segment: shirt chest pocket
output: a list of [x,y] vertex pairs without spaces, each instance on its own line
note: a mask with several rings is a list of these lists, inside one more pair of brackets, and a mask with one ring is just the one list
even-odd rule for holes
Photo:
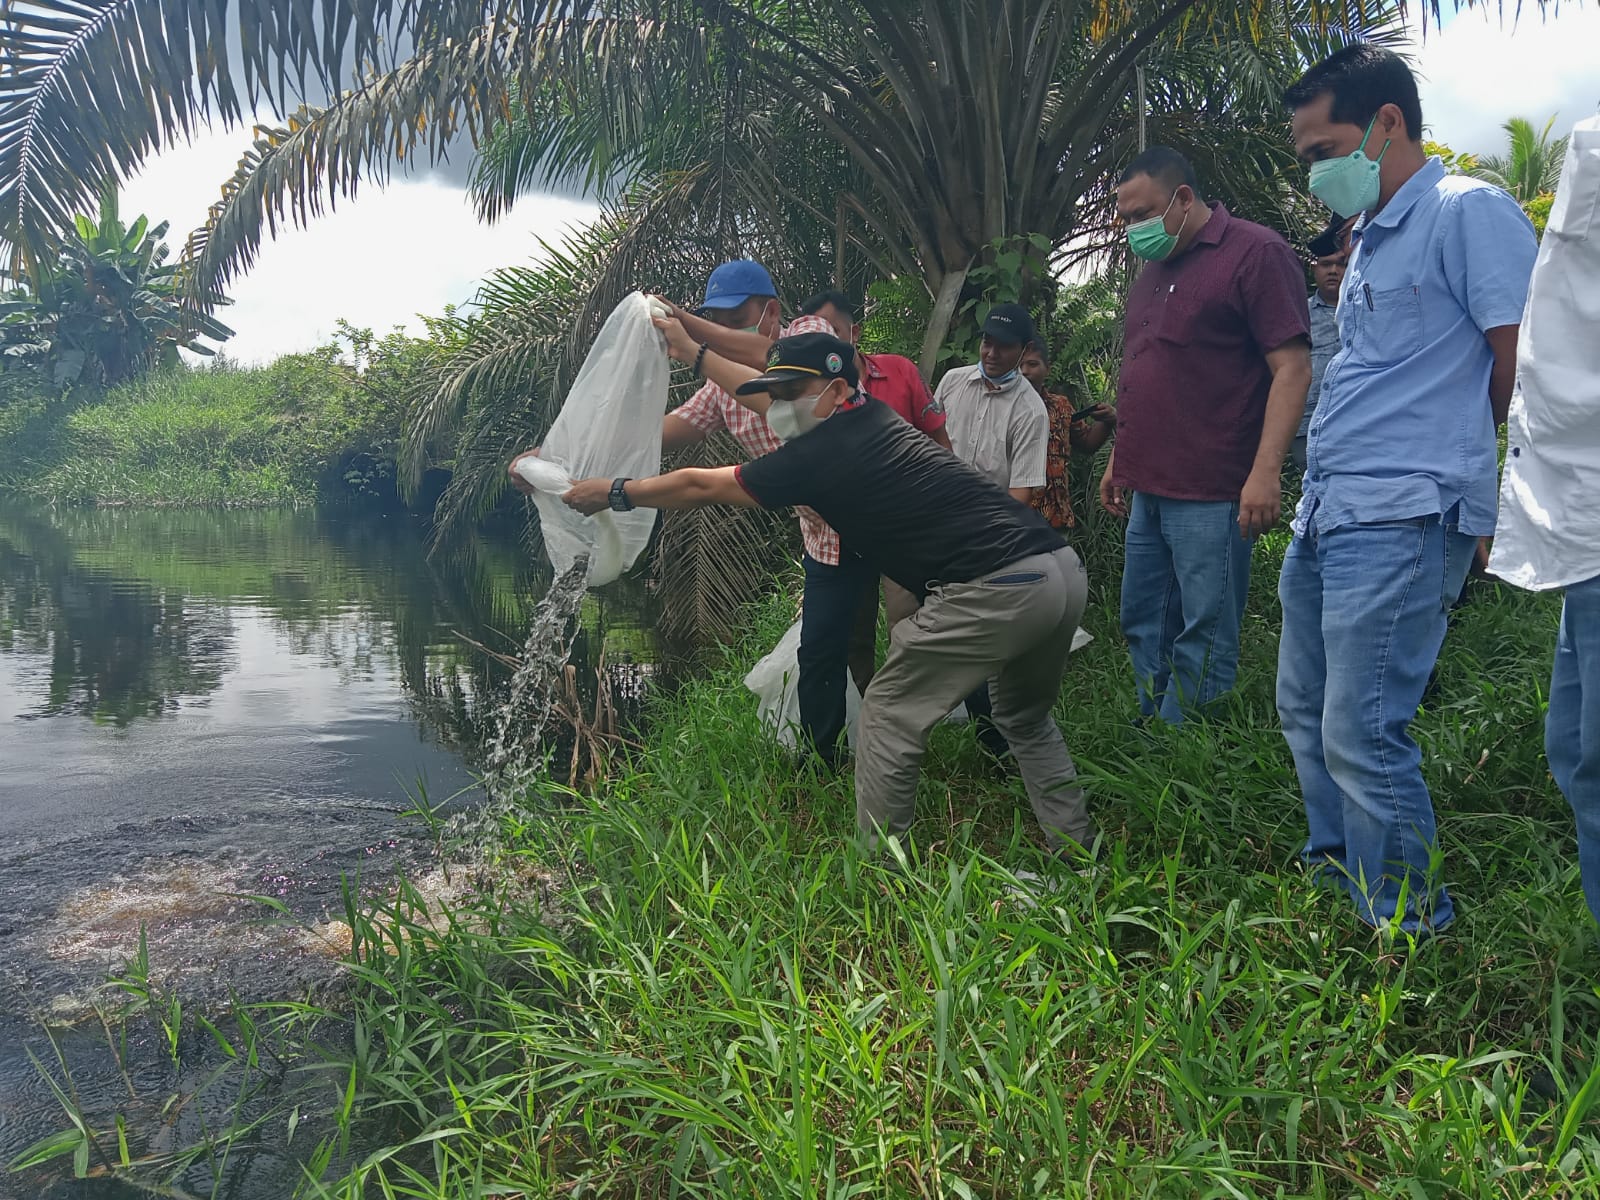
[[1355,356],[1366,363],[1383,365],[1392,364],[1416,354],[1421,348],[1422,323],[1419,289],[1415,286],[1373,288],[1365,283],[1346,290],[1342,302],[1349,307],[1354,326],[1352,348]]
[[1219,331],[1227,326],[1227,305],[1220,299],[1207,299],[1190,291],[1178,290],[1168,294],[1160,312],[1160,327],[1156,332],[1162,341],[1171,342],[1177,346],[1195,346],[1219,340]]

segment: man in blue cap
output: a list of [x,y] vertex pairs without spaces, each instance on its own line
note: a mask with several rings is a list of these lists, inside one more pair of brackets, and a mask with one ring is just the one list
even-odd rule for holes
[[[856,616],[868,592],[876,588],[877,574],[860,557],[841,550],[838,535],[810,507],[796,507],[802,531],[805,583],[796,687],[803,736],[827,766],[834,766],[845,723],[849,651]],[[686,332],[703,350],[691,365],[704,378],[704,355],[711,353],[753,368],[763,367],[774,337],[811,333],[834,334],[832,326],[821,315],[801,316],[779,329],[780,308],[772,278],[762,265],[751,260],[736,260],[720,265],[709,277],[702,306],[694,313],[673,309]],[[663,450],[668,451],[694,444],[724,428],[753,460],[776,450],[785,441],[761,413],[745,406],[716,382],[708,378],[690,400],[663,418]]]

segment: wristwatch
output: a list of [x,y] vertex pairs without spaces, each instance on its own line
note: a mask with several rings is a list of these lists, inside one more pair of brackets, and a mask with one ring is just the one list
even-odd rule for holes
[[608,496],[610,510],[621,512],[629,512],[635,510],[635,504],[626,496],[625,485],[630,481],[629,477],[617,477],[612,483]]

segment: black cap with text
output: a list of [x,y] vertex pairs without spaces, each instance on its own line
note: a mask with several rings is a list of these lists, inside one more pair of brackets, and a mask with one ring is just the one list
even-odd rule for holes
[[859,378],[855,363],[856,352],[853,346],[831,335],[823,333],[806,333],[778,339],[769,349],[766,373],[743,384],[736,390],[740,396],[766,392],[776,384],[815,379],[826,381],[843,378],[852,388],[858,386]]
[[1004,303],[992,307],[982,327],[982,333],[999,342],[1024,345],[1036,338],[1035,325],[1027,309],[1022,304]]

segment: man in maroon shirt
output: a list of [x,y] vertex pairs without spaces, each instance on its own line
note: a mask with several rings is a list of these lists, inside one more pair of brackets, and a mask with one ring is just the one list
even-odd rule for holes
[[1128,521],[1121,608],[1143,716],[1178,723],[1228,691],[1234,683],[1254,538],[1281,521],[1281,469],[1304,407],[1310,377],[1309,322],[1303,267],[1283,237],[1202,200],[1193,167],[1175,150],[1157,146],[1137,156],[1124,172],[1117,187],[1117,210],[1134,253],[1147,260],[1131,289],[1125,321],[1125,346],[1117,393],[1118,439],[1099,490],[1104,508]]
[[[929,390],[913,361],[897,354],[867,354],[858,348],[860,329],[853,304],[841,291],[827,290],[813,296],[800,305],[801,316],[819,316],[828,322],[840,339],[856,347],[856,363],[862,390],[887,405],[899,416],[947,450],[951,450],[944,409]],[[875,673],[878,594],[875,588],[862,603],[852,636],[849,659],[851,674],[863,694]],[[889,628],[915,612],[920,605],[917,597],[886,576],[882,580],[883,606]]]

